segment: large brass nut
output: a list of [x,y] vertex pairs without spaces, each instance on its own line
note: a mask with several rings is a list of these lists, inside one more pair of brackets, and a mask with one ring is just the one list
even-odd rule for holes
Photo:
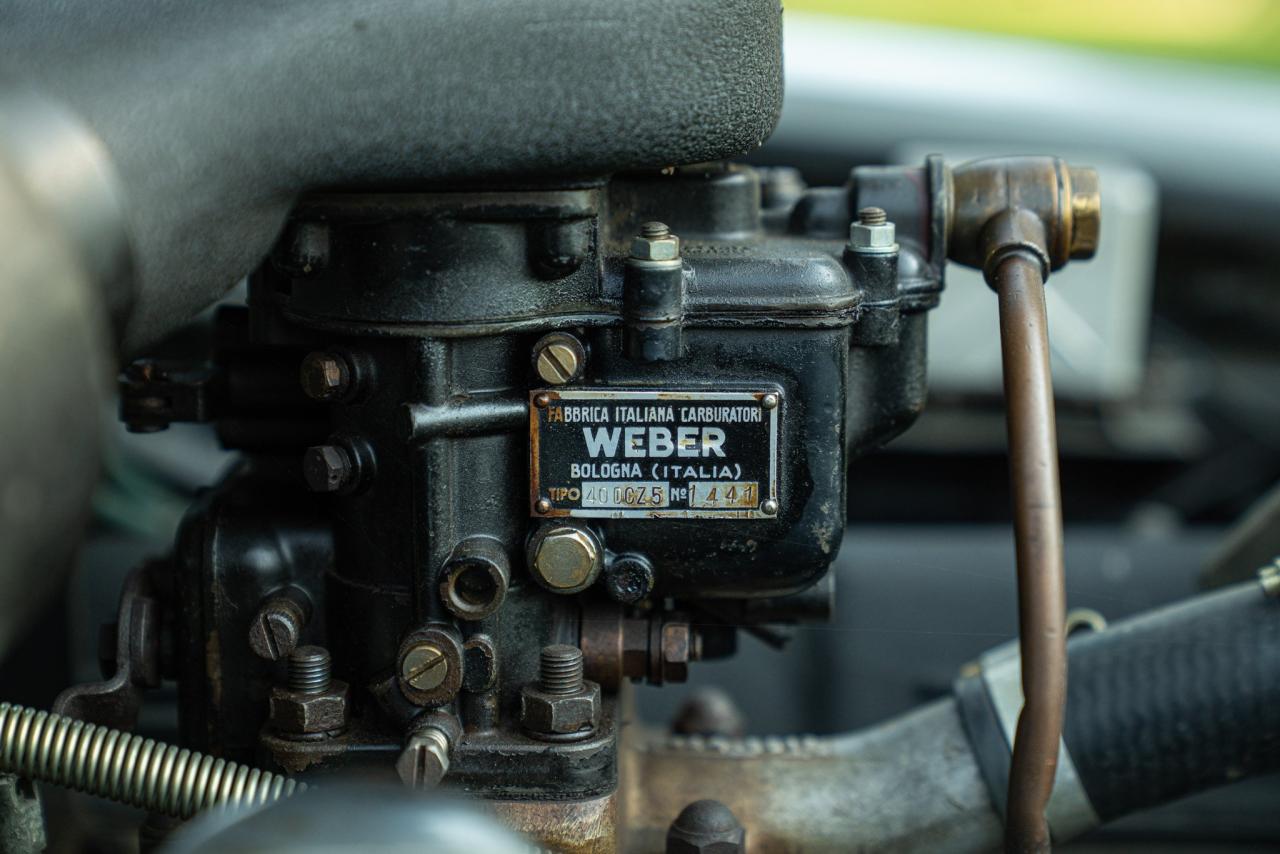
[[521,721],[524,727],[531,732],[552,735],[566,735],[593,730],[599,723],[601,712],[601,694],[599,684],[584,680],[582,689],[571,694],[554,694],[545,692],[535,684],[526,685],[522,692],[521,703]]
[[270,698],[270,721],[277,730],[285,734],[316,734],[341,730],[345,728],[349,720],[348,685],[340,680],[332,680],[326,690],[316,693],[304,693],[277,686],[273,688]]

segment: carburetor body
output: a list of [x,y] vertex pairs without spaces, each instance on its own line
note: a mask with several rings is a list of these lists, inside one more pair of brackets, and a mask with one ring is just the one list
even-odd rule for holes
[[[806,189],[793,171],[717,163],[616,176],[606,183],[569,188],[311,195],[300,201],[271,256],[250,279],[247,306],[221,309],[211,360],[202,366],[138,362],[123,377],[123,419],[136,431],[159,429],[176,420],[213,421],[225,445],[244,451],[243,462],[190,512],[178,538],[172,604],[184,741],[204,750],[305,775],[357,767],[422,785],[439,782],[507,804],[597,803],[608,812],[617,783],[617,691],[626,680],[681,681],[691,661],[731,653],[738,627],[820,617],[832,592],[824,577],[844,534],[847,462],[904,430],[924,404],[925,313],[939,300],[945,251],[948,174],[933,158],[923,168],[857,169],[843,188]],[[323,694],[283,673],[306,643],[328,650]]]

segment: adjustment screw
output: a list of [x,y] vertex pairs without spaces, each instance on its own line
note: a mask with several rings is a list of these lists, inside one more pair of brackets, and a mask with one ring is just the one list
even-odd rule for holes
[[537,374],[543,381],[555,385],[565,384],[578,379],[582,376],[585,366],[585,350],[576,337],[565,333],[551,333],[540,339],[534,346],[534,364]]
[[584,669],[583,655],[579,647],[563,644],[544,646],[540,657],[540,684],[543,691],[549,694],[564,695],[575,693],[583,688],[584,681],[583,677]]
[[545,529],[538,534],[532,544],[530,562],[535,578],[553,592],[569,594],[579,592],[592,585],[601,570],[602,550],[594,537],[586,531],[575,527],[564,526]]
[[398,758],[395,767],[404,785],[417,789],[426,789],[438,786],[449,770],[451,745],[447,733],[437,726],[428,726],[413,734]]
[[316,351],[307,355],[301,363],[300,376],[301,385],[307,396],[315,400],[325,402],[337,400],[347,395],[352,386],[353,375],[350,366],[344,358],[334,353]]
[[291,655],[299,641],[306,622],[306,615],[300,605],[287,596],[273,596],[265,602],[254,617],[249,633],[249,645],[256,654],[267,661],[277,661]]
[[449,662],[443,650],[431,643],[422,643],[414,646],[407,651],[401,662],[401,676],[405,683],[415,689],[422,691],[430,691],[440,686],[449,674]]
[[305,480],[312,491],[323,493],[338,492],[351,485],[355,477],[355,468],[350,454],[342,447],[335,445],[322,445],[308,448],[303,457],[303,472]]
[[693,802],[684,808],[669,828],[666,843],[666,854],[738,854],[745,851],[745,830],[729,808],[719,801],[708,799]]
[[303,694],[321,694],[329,688],[331,679],[331,662],[329,652],[322,646],[304,646],[296,649],[290,654],[288,665],[288,686],[290,690]]

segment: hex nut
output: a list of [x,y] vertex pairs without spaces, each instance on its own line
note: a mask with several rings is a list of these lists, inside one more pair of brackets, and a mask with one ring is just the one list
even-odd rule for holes
[[601,714],[601,692],[598,683],[584,680],[582,689],[569,694],[559,694],[549,693],[541,689],[538,683],[531,683],[522,688],[521,703],[521,721],[524,727],[535,735],[563,736],[581,733],[584,737],[594,730],[599,723]]
[[689,623],[681,622],[668,622],[661,627],[660,657],[661,679],[659,684],[673,682],[678,684],[688,680],[689,661],[695,657],[695,639]]
[[674,821],[668,831],[665,851],[669,854],[740,854],[746,850],[746,836],[745,829],[730,810],[722,803],[710,799],[697,801],[687,806]]
[[675,235],[669,235],[661,237],[646,237],[642,235],[635,237],[631,246],[631,257],[638,260],[651,261],[670,261],[677,260],[680,256],[680,239]]
[[345,449],[336,445],[327,444],[308,448],[303,457],[303,472],[305,480],[312,491],[322,493],[340,492],[350,486],[355,477],[355,465],[349,452]]
[[352,384],[352,372],[350,367],[342,356],[336,353],[317,351],[309,354],[303,359],[300,370],[300,381],[305,394],[314,400],[325,402],[337,400],[349,392]]
[[329,687],[324,691],[316,693],[303,693],[279,686],[273,688],[270,697],[270,722],[281,734],[309,735],[343,730],[349,721],[348,684],[339,680],[331,680]]
[[867,224],[859,222],[855,222],[850,225],[849,240],[849,246],[855,252],[861,252],[873,254],[885,254],[898,251],[894,224],[890,222],[875,224]]

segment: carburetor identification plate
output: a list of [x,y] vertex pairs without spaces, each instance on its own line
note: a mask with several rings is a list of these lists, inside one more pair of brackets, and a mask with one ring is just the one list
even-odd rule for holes
[[778,428],[784,401],[780,391],[773,389],[737,392],[649,391],[596,388],[532,391],[530,398],[530,452],[531,514],[536,517],[768,519],[778,514]]

